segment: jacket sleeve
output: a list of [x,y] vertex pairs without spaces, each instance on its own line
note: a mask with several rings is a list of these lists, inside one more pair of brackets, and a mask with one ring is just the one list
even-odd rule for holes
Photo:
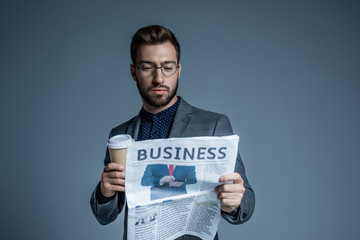
[[99,203],[99,202],[96,195],[96,187],[91,196],[90,204],[92,209],[93,213],[100,224],[104,225],[108,224],[112,222],[116,219],[118,215],[121,211],[124,205],[125,198],[125,194],[122,192],[118,192],[116,193],[114,198],[108,202],[103,204]]
[[[222,217],[227,221],[232,224],[240,224],[245,222],[249,220],[253,213],[255,205],[255,197],[254,192],[252,188],[249,183],[245,173],[245,168],[239,153],[237,155],[236,163],[234,171],[240,174],[244,182],[245,192],[239,208],[231,214],[225,212],[221,212]],[[233,135],[233,131],[228,117],[224,115],[220,115],[216,124],[214,131],[214,136],[220,136]]]
[[146,166],[146,169],[141,180],[141,185],[144,186],[155,186],[159,187],[160,185],[160,178],[156,178],[153,173],[154,167],[155,166],[151,165],[152,164]]
[[[100,224],[105,225],[114,221],[122,210],[124,206],[125,200],[125,193],[123,192],[118,192],[114,195],[116,196],[108,202],[103,204],[100,203],[96,193],[100,183],[100,181],[94,190],[91,196],[90,203],[92,211],[96,218]],[[110,157],[108,149],[106,149],[104,163],[105,167],[109,162],[110,164]],[[109,138],[113,135],[110,131]]]

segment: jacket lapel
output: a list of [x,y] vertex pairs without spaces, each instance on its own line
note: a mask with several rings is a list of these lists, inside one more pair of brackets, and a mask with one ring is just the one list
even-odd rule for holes
[[127,134],[131,135],[133,139],[137,140],[140,124],[140,114],[138,114],[134,119],[133,121],[128,127],[126,131],[126,135]]
[[189,104],[182,98],[179,105],[176,113],[175,116],[169,136],[169,138],[183,137],[184,134],[191,120],[191,115],[192,109],[191,111],[192,106]]

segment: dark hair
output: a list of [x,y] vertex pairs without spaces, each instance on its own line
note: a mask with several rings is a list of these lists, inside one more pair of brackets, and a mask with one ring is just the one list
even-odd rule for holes
[[168,29],[162,26],[158,25],[151,25],[139,29],[133,36],[132,38],[130,50],[131,52],[131,58],[134,65],[136,63],[137,55],[138,48],[143,44],[149,44],[153,45],[160,44],[164,43],[168,41],[173,45],[176,51],[178,63],[179,63],[180,57],[180,46],[174,34]]

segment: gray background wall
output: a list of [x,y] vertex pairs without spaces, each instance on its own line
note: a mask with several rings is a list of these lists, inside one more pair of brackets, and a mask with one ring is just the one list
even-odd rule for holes
[[0,8],[1,31],[0,60],[1,96],[1,224],[0,239],[120,239],[122,234],[122,218],[107,226],[100,226],[92,215],[89,205],[90,194],[100,178],[107,134],[111,128],[137,114],[142,104],[129,72],[129,47],[131,36],[139,27],[151,24],[162,24],[173,30],[182,46],[182,74],[179,94],[196,106],[229,115],[235,132],[241,136],[240,148],[249,179],[256,192],[256,208],[253,218],[244,225],[232,226],[223,221],[219,225],[220,239],[360,239],[359,220],[360,210],[359,173],[359,74],[360,52],[359,15],[360,5],[358,1],[135,1],[128,3],[117,1],[1,1]]

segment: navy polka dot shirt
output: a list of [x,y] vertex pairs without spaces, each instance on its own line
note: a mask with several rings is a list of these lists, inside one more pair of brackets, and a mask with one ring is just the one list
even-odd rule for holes
[[180,96],[174,105],[156,114],[152,114],[146,111],[142,108],[140,113],[141,121],[137,141],[147,140],[152,139],[161,139],[168,138],[173,122],[177,109],[181,100]]

